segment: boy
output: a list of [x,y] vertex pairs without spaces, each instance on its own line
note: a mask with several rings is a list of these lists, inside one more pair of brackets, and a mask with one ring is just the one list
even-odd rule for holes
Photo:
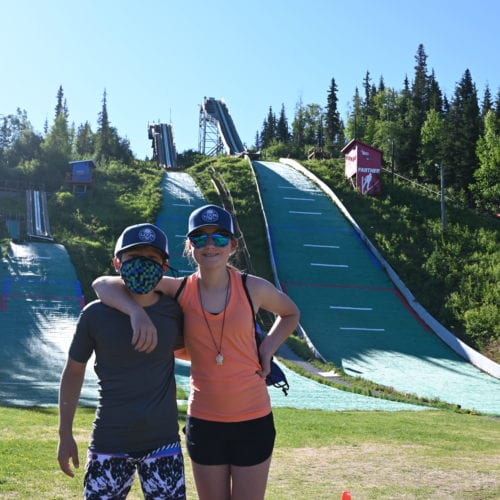
[[157,227],[151,224],[139,224],[125,228],[116,243],[113,262],[135,301],[145,308],[160,333],[158,347],[151,353],[141,352],[133,347],[130,317],[97,300],[87,305],[81,312],[61,380],[59,399],[59,433],[58,462],[63,472],[73,478],[74,473],[70,466],[70,458],[75,468],[79,467],[78,450],[72,432],[72,426],[88,360],[95,353],[94,367],[99,383],[99,398],[87,458],[84,480],[84,497],[90,499],[125,498],[130,490],[137,469],[145,499],[185,499],[184,463],[179,440],[173,351],[183,346],[181,309],[174,300],[153,290],[168,267],[168,243],[166,235]]

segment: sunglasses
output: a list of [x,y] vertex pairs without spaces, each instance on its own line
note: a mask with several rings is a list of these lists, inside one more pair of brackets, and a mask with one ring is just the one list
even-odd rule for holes
[[208,243],[209,238],[211,238],[214,246],[217,247],[223,247],[227,246],[230,240],[230,236],[225,234],[218,233],[214,233],[209,235],[204,233],[202,234],[187,236],[195,248],[201,248],[205,247]]

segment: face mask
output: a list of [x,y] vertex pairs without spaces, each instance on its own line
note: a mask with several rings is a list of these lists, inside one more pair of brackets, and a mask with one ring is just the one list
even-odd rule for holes
[[146,294],[154,290],[163,275],[163,266],[153,260],[140,256],[138,256],[122,263],[120,271],[120,274],[127,288],[132,292],[138,294]]

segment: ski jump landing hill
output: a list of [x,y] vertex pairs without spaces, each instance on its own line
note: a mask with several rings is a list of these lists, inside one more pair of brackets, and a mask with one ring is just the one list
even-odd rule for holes
[[[284,159],[282,163],[253,162],[266,221],[276,281],[294,300],[301,310],[301,327],[311,346],[323,359],[334,362],[349,374],[428,399],[436,399],[480,412],[500,414],[500,367],[456,339],[413,301],[396,275],[378,254],[334,195],[305,169],[295,162]],[[476,368],[470,361],[480,365],[482,369]]]

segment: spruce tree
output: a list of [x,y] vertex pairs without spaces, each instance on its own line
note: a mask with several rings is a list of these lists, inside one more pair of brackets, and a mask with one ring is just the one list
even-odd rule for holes
[[[416,157],[416,142],[418,143],[419,138],[415,138],[414,124],[417,120],[417,115],[411,93],[407,76],[404,81],[404,87],[399,97],[397,105],[398,111],[396,116],[397,128],[399,132],[399,136],[396,145],[396,149],[398,169],[402,174],[414,176],[417,170]],[[420,130],[417,132],[420,134]]]
[[428,79],[428,111],[432,109],[439,113],[443,113],[443,96],[440,88],[435,76],[434,70],[433,69]]
[[482,103],[481,108],[481,118],[484,120],[485,117],[488,112],[489,111],[493,109],[493,105],[491,93],[489,87],[489,85],[486,85],[485,89]]
[[474,173],[478,166],[478,159],[476,153],[476,145],[479,138],[481,129],[480,116],[476,87],[472,80],[471,72],[467,68],[461,80],[457,85],[446,119],[445,136],[445,157],[448,182],[458,191],[468,193],[469,186],[473,180]]
[[373,87],[371,83],[370,73],[367,71],[363,80],[363,85],[365,96],[363,106],[363,120],[365,124],[367,117],[373,115]]
[[337,105],[338,101],[337,92],[337,86],[334,78],[332,78],[327,97],[327,103],[325,121],[325,136],[326,150],[331,156],[335,158],[340,156],[340,151],[342,148],[342,142],[341,142],[343,134],[340,117]]
[[355,139],[364,140],[365,126],[364,128],[363,117],[362,100],[359,94],[359,90],[356,86],[354,97],[353,95],[353,106],[348,118],[346,130],[346,139],[349,141]]
[[417,111],[419,118],[419,127],[425,119],[426,114],[429,108],[428,84],[427,63],[427,56],[423,44],[418,45],[416,57],[415,55],[416,64],[414,68],[415,72],[412,88],[412,96],[415,108]]
[[290,141],[290,134],[288,122],[286,115],[285,110],[284,104],[282,103],[280,114],[277,124],[276,134],[277,140],[285,144]]
[[57,99],[55,110],[55,114],[54,118],[56,119],[60,114],[65,114],[64,108],[65,108],[64,98],[64,94],[63,90],[62,85],[58,88],[56,99]]
[[261,136],[262,147],[269,147],[277,137],[277,122],[276,117],[272,109],[271,105],[268,112],[267,119],[264,121]]
[[260,151],[261,149],[261,141],[259,131],[256,131],[255,137],[254,148],[256,151]]
[[112,133],[107,110],[107,93],[104,89],[103,95],[101,111],[98,116],[98,126],[96,142],[96,159],[99,161],[109,161],[109,159],[113,157],[113,152]]

